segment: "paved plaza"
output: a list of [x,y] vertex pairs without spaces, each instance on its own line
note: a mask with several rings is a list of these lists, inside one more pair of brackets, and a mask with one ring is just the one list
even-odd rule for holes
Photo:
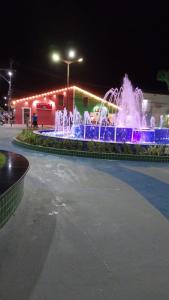
[[25,191],[24,196],[14,215],[0,231],[0,300],[139,300],[169,300],[169,164],[163,163],[116,161],[80,158],[60,156],[42,153],[20,148],[11,143],[12,137],[17,135],[21,129],[16,126],[14,128],[0,127],[0,149],[16,152],[25,156],[30,161],[30,169],[25,179]]

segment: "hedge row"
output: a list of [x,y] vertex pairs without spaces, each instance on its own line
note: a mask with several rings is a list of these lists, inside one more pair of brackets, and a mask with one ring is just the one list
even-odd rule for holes
[[41,136],[34,133],[30,130],[26,130],[24,129],[20,135],[16,138],[19,140],[32,145],[37,145],[45,147],[49,147],[57,149],[61,149],[74,150],[91,152],[100,153],[107,153],[126,154],[147,155],[160,156],[165,154],[165,150],[166,146],[162,145],[145,146],[137,144],[130,144],[122,143],[124,144],[110,143],[103,142],[87,141],[82,141],[66,139],[53,138]]
[[110,144],[102,142],[85,141],[67,140],[44,137],[35,134],[28,130],[24,130],[13,142],[23,147],[34,150],[44,152],[65,155],[88,157],[107,159],[115,159],[122,160],[120,159],[131,160],[148,161],[169,162],[169,156],[165,155],[165,146],[149,146],[122,144]]

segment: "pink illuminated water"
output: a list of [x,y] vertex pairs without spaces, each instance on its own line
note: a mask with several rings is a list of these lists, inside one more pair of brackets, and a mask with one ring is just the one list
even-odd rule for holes
[[143,94],[141,90],[137,88],[134,90],[130,81],[127,75],[126,74],[123,80],[123,84],[119,91],[116,87],[116,89],[110,89],[106,94],[104,97],[105,99],[118,105],[119,106],[119,110],[115,117],[114,123],[115,126],[120,127],[136,128],[139,129],[143,127],[146,127],[145,121],[145,117],[142,111]]

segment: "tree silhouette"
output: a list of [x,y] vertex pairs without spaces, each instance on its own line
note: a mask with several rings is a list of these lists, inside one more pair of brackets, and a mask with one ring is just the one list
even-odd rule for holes
[[157,80],[163,82],[165,82],[167,86],[167,87],[169,91],[169,70],[160,70],[159,72],[158,70],[157,76]]

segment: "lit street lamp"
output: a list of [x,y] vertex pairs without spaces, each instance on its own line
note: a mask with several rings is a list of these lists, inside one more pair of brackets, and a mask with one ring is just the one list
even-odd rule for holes
[[69,87],[70,71],[70,64],[75,63],[79,63],[83,62],[83,58],[80,58],[76,59],[76,53],[72,48],[70,51],[69,49],[68,55],[68,59],[62,59],[59,54],[60,53],[53,53],[52,56],[52,60],[57,63],[58,62],[60,61],[65,63],[67,66],[67,102],[68,104],[69,96],[68,98]]
[[0,73],[0,77],[4,79],[8,84],[9,85],[8,90],[8,98],[7,96],[8,102],[8,114],[10,111],[10,106],[11,100],[12,88],[11,90],[12,84],[12,76],[13,74],[11,70],[5,69],[0,69],[0,71],[7,71],[7,76],[8,74],[9,78],[5,78],[7,77],[1,74]]
[[10,111],[11,97],[11,90],[12,80],[11,79],[13,74],[10,70],[9,72],[8,70],[9,79],[8,83],[9,82],[8,97],[8,114]]

